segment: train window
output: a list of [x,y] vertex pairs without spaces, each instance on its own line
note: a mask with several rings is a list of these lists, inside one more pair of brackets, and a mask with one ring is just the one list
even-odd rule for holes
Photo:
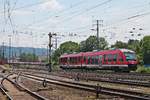
[[66,58],[65,59],[64,57],[63,62],[66,63]]
[[64,57],[62,60],[63,64],[64,62]]
[[110,62],[112,61],[112,55],[110,53],[108,56],[107,54],[108,62]]
[[94,64],[95,60],[94,56],[92,56],[92,60],[91,64]]
[[116,63],[117,59],[117,54],[114,54],[113,58],[113,62],[114,60]]
[[78,63],[82,62],[81,61],[81,57],[78,57]]
[[74,56],[74,65],[76,62],[76,58]]
[[102,57],[104,56],[100,55],[99,56],[99,64],[102,64]]
[[72,63],[72,58],[67,58],[69,59],[69,63]]
[[74,64],[74,58],[71,58],[71,63]]
[[70,62],[72,65],[73,61],[73,58],[70,58]]
[[78,61],[76,60],[78,60],[76,56],[75,58],[75,65]]
[[74,60],[75,59],[71,58],[71,63],[74,64]]
[[75,58],[73,56],[73,64],[75,64]]
[[80,57],[77,57],[77,63],[79,63],[80,59]]
[[76,62],[76,58],[74,56],[74,65]]
[[96,56],[95,57],[95,64],[98,64],[98,58],[100,57]]
[[69,58],[66,58],[67,63],[69,63]]
[[68,63],[68,58],[65,58],[65,63]]
[[121,62],[123,62],[123,59],[120,55],[119,60]]
[[75,61],[74,56],[72,59],[72,62],[74,65]]
[[88,64],[90,64],[90,56],[88,56]]
[[79,63],[81,61],[81,57],[79,57]]
[[109,54],[108,56],[107,54],[108,62],[111,62],[111,55]]
[[86,56],[84,56],[84,62],[86,65]]
[[108,61],[107,60],[107,56],[105,54],[104,56],[104,62]]

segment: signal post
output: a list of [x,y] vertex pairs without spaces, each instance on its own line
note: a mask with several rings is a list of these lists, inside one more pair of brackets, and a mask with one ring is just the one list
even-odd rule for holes
[[52,62],[51,57],[52,59],[51,54],[52,42],[52,37],[57,35],[55,34],[57,33],[51,33],[51,32],[48,34],[49,38],[49,65],[48,63],[49,67],[49,72],[53,71],[52,70]]

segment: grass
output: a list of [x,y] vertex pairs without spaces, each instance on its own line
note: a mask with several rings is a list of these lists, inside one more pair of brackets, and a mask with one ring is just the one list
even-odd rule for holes
[[137,70],[136,71],[136,72],[143,73],[150,73],[150,67],[138,66]]
[[52,70],[60,70],[59,65],[53,65],[52,68]]

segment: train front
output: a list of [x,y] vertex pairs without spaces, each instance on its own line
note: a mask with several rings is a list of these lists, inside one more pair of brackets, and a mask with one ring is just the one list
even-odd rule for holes
[[126,61],[128,65],[129,70],[136,70],[137,68],[138,61],[137,60],[136,53],[134,51],[130,50],[127,50],[127,49],[123,51],[124,55],[125,55]]

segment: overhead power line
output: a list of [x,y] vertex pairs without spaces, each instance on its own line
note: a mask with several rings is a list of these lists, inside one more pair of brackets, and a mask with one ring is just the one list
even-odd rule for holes
[[150,12],[147,12],[139,14],[141,12],[138,12],[138,14],[133,15],[120,20],[114,23],[107,25],[104,27],[102,28],[105,29],[109,29],[114,25],[120,24],[125,21],[126,23],[131,21],[132,20],[136,18],[143,17],[149,15],[150,15]]
[[91,7],[84,10],[85,11],[78,12],[78,13],[67,18],[61,21],[60,21],[57,23],[55,24],[59,24],[65,22],[69,22],[69,20],[71,20],[77,16],[81,15],[87,12],[97,8],[106,4],[112,1],[113,0],[109,0],[102,2]]
[[146,12],[146,13],[139,14],[132,16],[126,19],[131,19],[144,16],[147,15],[149,15],[150,13],[150,12]]
[[[26,5],[19,7],[18,7],[13,10],[18,10],[26,8],[28,8],[42,4],[47,2],[51,2],[49,0],[45,0],[43,1],[34,3],[27,5]],[[3,13],[5,11],[1,11],[0,13]]]
[[62,21],[59,22],[66,22],[64,21],[68,22],[70,20],[71,20],[77,16],[85,13],[86,12],[90,11],[96,8],[104,5],[112,1],[113,0],[109,0],[105,1],[101,3],[98,4],[86,9],[85,10],[74,15],[65,19]]
[[34,22],[27,25],[27,28],[33,26],[33,25],[43,23],[43,22],[48,20],[49,19],[53,17],[57,17],[58,16],[57,14],[60,14],[58,15],[62,14],[76,7],[77,7],[82,4],[86,2],[83,0],[81,1],[80,1],[74,4],[71,5],[73,6],[70,6],[62,10],[57,12],[54,14],[52,15],[57,15],[57,16],[53,16],[51,15],[47,17],[45,17]]

